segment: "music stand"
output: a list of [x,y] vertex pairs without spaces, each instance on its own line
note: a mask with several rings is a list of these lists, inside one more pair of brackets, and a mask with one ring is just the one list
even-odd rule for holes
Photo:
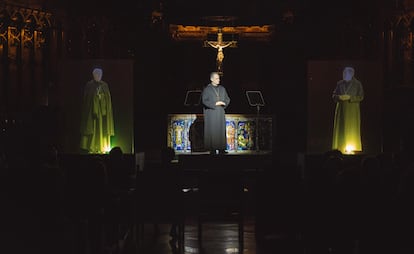
[[186,93],[184,104],[186,106],[196,106],[200,105],[201,101],[201,95],[202,91],[200,90],[188,90]]
[[265,104],[261,91],[246,91],[246,95],[250,106],[255,106],[256,108],[256,134],[255,132],[256,138],[255,137],[256,143],[256,150],[258,153],[259,149],[259,138],[258,134],[259,126],[259,117],[260,107],[265,105]]

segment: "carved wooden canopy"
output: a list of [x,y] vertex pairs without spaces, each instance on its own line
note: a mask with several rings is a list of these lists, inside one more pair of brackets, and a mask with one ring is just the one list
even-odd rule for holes
[[227,26],[223,27],[213,26],[214,27],[206,26],[183,25],[177,24],[170,24],[169,29],[170,34],[172,38],[177,41],[190,40],[207,40],[209,34],[217,34],[220,28],[223,34],[227,34],[238,35],[238,39],[248,39],[260,41],[270,41],[274,35],[274,25],[250,26]]
[[269,41],[273,38],[275,31],[274,25],[270,24],[235,24],[237,17],[219,16],[215,16],[211,17],[203,17],[201,24],[169,24],[169,32],[172,39],[176,41],[191,40],[199,40],[204,41],[208,39],[208,35],[214,34],[218,34],[219,31],[225,35],[237,36],[239,40],[242,40]]

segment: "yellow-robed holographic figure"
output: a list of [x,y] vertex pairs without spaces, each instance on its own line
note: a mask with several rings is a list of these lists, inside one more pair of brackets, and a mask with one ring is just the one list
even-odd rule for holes
[[343,72],[343,80],[338,81],[332,96],[333,100],[336,102],[333,133],[332,149],[341,151],[343,153],[348,154],[352,154],[356,152],[362,152],[362,147],[360,126],[361,124],[360,103],[364,97],[364,91],[361,82],[354,77],[355,70],[351,67],[346,67]]
[[89,152],[90,153],[107,153],[111,148],[111,136],[114,136],[114,127],[112,105],[110,91],[107,83],[101,80],[102,76],[102,69],[96,68],[92,72],[94,79],[88,82],[87,83],[84,90],[83,99],[80,130],[81,134],[81,141],[80,148]]

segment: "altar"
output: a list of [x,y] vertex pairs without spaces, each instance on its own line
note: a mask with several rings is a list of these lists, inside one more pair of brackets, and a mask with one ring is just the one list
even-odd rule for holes
[[[226,114],[227,151],[232,152],[267,151],[272,151],[272,116],[268,115],[262,115],[258,116],[253,114]],[[168,114],[167,127],[167,145],[173,148],[177,153],[196,152],[204,152],[203,138],[204,126],[203,114]]]

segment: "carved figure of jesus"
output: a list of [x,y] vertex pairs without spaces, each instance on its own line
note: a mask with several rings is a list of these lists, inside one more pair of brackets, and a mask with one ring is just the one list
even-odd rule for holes
[[206,41],[207,44],[212,47],[216,49],[217,49],[217,55],[216,59],[217,71],[220,73],[224,72],[223,71],[223,66],[222,68],[224,57],[224,53],[223,49],[230,46],[236,45],[237,42],[235,41],[223,42],[223,35],[221,31],[221,29],[219,29],[217,36],[217,41]]

